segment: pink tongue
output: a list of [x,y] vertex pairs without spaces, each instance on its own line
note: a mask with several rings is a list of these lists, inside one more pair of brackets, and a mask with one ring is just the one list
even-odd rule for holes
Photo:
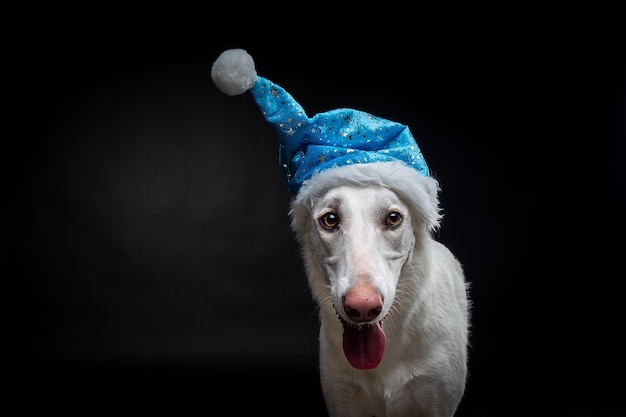
[[379,324],[363,326],[344,326],[343,341],[343,347],[344,353],[349,362],[354,368],[361,369],[372,369],[379,365],[382,359],[385,347],[386,340],[384,332]]

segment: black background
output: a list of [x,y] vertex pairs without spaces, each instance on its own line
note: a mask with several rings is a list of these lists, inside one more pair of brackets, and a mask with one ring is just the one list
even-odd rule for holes
[[374,13],[365,20],[319,10],[307,24],[294,14],[282,19],[267,10],[254,13],[255,27],[208,12],[203,22],[138,14],[126,21],[99,17],[95,11],[77,21],[24,20],[17,30],[6,32],[7,110],[2,120],[5,191],[5,280],[7,284],[5,336],[8,396],[27,411],[37,408],[81,413],[108,409],[207,412],[225,408],[228,414],[325,416],[317,375],[317,319],[287,215],[289,199],[278,168],[276,138],[248,94],[232,98],[217,91],[210,78],[210,69],[221,50],[243,47],[254,57],[258,73],[282,85],[310,114],[341,107],[356,108],[409,126],[440,185],[444,218],[437,236],[463,262],[473,304],[468,386],[457,416],[614,416],[622,412],[624,363],[623,342],[624,257],[626,67],[625,38],[610,13],[572,18],[561,14],[543,18],[504,14],[478,20],[402,12]]

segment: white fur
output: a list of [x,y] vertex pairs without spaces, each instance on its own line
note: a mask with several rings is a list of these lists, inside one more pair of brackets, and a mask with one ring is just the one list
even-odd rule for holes
[[[438,184],[433,178],[423,176],[400,162],[388,162],[345,166],[323,172],[306,182],[292,202],[290,212],[293,228],[300,243],[312,295],[319,305],[320,329],[320,374],[323,392],[330,417],[396,417],[400,416],[449,417],[453,415],[462,397],[465,385],[469,317],[466,285],[461,265],[448,249],[433,239],[430,233],[439,226],[440,217],[437,198]],[[355,369],[347,360],[342,348],[343,327],[339,318],[351,322],[342,305],[344,298],[358,283],[376,289],[382,300],[382,311],[373,323],[384,317],[383,326],[387,340],[382,362],[373,369]],[[319,218],[331,210],[340,218],[338,228],[331,230],[320,225]],[[389,227],[385,225],[386,216],[392,211],[402,214],[404,220],[397,226]]]

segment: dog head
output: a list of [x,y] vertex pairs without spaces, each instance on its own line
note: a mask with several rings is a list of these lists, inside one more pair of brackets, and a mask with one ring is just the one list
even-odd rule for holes
[[317,303],[331,303],[344,327],[344,351],[349,362],[356,368],[367,369],[375,367],[381,361],[385,343],[383,320],[394,304],[398,282],[403,268],[416,246],[421,244],[439,224],[440,217],[437,198],[438,184],[432,177],[427,177],[399,162],[385,162],[340,167],[319,173],[304,185],[292,203],[290,212],[293,228],[302,247],[310,286]]

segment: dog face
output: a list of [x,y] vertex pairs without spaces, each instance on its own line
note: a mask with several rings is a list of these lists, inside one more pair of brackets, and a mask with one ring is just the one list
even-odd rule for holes
[[309,235],[311,251],[327,277],[327,287],[330,291],[330,299],[344,327],[344,351],[349,362],[356,368],[369,369],[378,365],[384,352],[385,338],[382,321],[394,302],[398,282],[402,268],[411,254],[415,243],[410,211],[405,203],[390,189],[376,185],[363,187],[344,186],[331,189],[315,202],[311,211]]
[[314,205],[311,214],[311,242],[314,252],[323,266],[329,282],[332,301],[338,313],[343,320],[351,324],[370,323],[381,319],[388,311],[394,299],[396,287],[401,269],[411,252],[414,242],[409,209],[390,189],[379,186],[359,187],[341,187],[330,190]]
[[[440,216],[438,210],[438,182],[432,178],[420,175],[418,171],[399,162],[391,162],[347,165],[320,172],[306,182],[292,201],[290,209],[291,225],[300,243],[310,288],[313,296],[320,306],[320,317],[335,341],[342,337],[345,356],[351,365],[358,369],[373,369],[382,361],[386,341],[383,320],[390,312],[394,314],[409,302],[406,295],[407,285],[419,285],[418,279],[410,283],[401,281],[405,274],[404,267],[411,258],[411,269],[422,268],[423,252],[431,232],[438,227]],[[421,260],[413,260],[419,254]]]

